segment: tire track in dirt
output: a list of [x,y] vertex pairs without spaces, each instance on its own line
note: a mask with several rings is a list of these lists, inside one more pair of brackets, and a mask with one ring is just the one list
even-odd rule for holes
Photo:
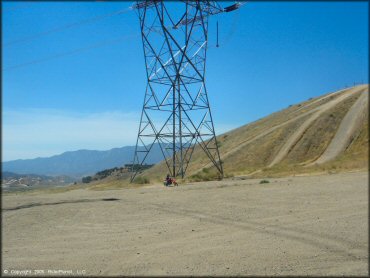
[[349,90],[345,93],[326,103],[320,106],[315,112],[315,113],[310,116],[288,139],[285,143],[281,148],[278,153],[272,161],[267,167],[271,167],[280,162],[289,152],[299,140],[315,120],[319,118],[322,114],[335,106],[349,97],[355,94],[366,90],[367,85],[360,85],[362,86],[357,86]]
[[[240,142],[237,147],[233,148],[227,152],[220,154],[223,161],[227,158],[243,149],[247,145],[269,134],[278,129],[307,116],[313,113],[320,111],[324,106],[329,103],[326,103],[307,111],[281,123],[267,129],[256,135],[251,137],[244,141]],[[346,98],[353,93],[352,91],[357,88],[363,86],[368,86],[366,85],[361,85],[354,88],[350,89],[341,90],[319,98],[301,107],[297,110],[291,113],[295,113],[310,106],[315,103],[319,102],[333,96],[337,96],[336,100],[338,97]],[[213,164],[210,162],[205,165],[206,166],[201,167],[196,171],[194,171],[194,175],[200,172],[205,168],[211,167]]]
[[174,209],[169,208],[168,205],[164,205],[153,203],[148,203],[142,204],[128,200],[125,200],[125,202],[140,206],[142,208],[153,209],[172,214],[196,219],[218,225],[232,227],[243,230],[256,232],[276,236],[290,240],[292,240],[321,249],[325,248],[329,251],[346,257],[350,257],[355,260],[358,260],[359,255],[349,251],[349,249],[356,249],[356,251],[362,249],[367,250],[366,246],[359,245],[354,242],[343,238],[333,237],[326,234],[322,234],[297,228],[285,227],[280,224],[265,225],[259,222],[251,220],[245,221],[237,220],[226,217],[205,212],[178,207]]
[[362,94],[352,106],[345,116],[341,122],[339,127],[334,137],[331,141],[329,145],[321,156],[315,161],[305,166],[310,166],[316,164],[321,164],[331,160],[338,156],[342,152],[347,148],[353,138],[356,131],[360,126],[362,121],[366,116],[366,111],[368,108],[368,95],[369,94],[368,90],[362,93]]

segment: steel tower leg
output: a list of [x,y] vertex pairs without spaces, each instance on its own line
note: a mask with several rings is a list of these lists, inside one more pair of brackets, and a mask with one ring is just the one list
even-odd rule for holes
[[146,71],[147,86],[144,101],[134,156],[131,181],[135,178],[156,143],[160,148],[170,174],[175,177],[179,176],[184,177],[196,145],[202,149],[214,165],[221,177],[223,176],[223,170],[217,143],[205,82],[205,71],[207,44],[208,18],[210,14],[218,13],[216,4],[211,1],[186,1],[174,3],[161,1],[138,1],[136,6],[140,22],[140,26]]

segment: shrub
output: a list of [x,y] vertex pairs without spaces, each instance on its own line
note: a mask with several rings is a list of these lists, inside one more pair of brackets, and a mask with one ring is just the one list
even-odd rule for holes
[[201,172],[190,176],[189,180],[192,181],[197,182],[202,181],[206,181],[219,180],[220,178],[218,173],[212,169],[207,168],[203,168]]
[[139,184],[148,184],[150,183],[150,179],[146,177],[137,177],[134,181],[134,183]]
[[269,181],[267,180],[262,180],[261,179],[260,184],[269,183]]
[[92,181],[92,177],[91,176],[87,176],[82,178],[82,183],[88,183]]

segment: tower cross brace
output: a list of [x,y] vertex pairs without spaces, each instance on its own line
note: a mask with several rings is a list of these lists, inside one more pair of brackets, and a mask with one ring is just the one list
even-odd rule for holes
[[223,176],[223,169],[216,139],[214,126],[205,81],[205,71],[208,36],[208,22],[209,16],[224,11],[215,1],[188,1],[184,0],[176,3],[161,1],[137,1],[135,8],[139,16],[143,50],[146,69],[146,88],[132,168],[131,182],[135,178],[148,158],[152,149],[158,146],[163,156],[170,175],[174,177],[184,177],[196,146],[200,147],[212,163],[221,177]]

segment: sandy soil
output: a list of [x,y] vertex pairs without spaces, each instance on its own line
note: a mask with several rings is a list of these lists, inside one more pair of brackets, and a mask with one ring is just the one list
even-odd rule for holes
[[227,180],[216,182],[199,183],[168,188],[158,185],[147,186],[143,188],[101,191],[77,190],[61,193],[13,194],[3,195],[2,258],[2,274],[23,270],[42,270],[47,274],[48,270],[72,271],[74,275],[85,271],[85,275],[325,275],[368,275],[368,172],[331,175],[268,179],[269,183],[259,184],[260,180]]

